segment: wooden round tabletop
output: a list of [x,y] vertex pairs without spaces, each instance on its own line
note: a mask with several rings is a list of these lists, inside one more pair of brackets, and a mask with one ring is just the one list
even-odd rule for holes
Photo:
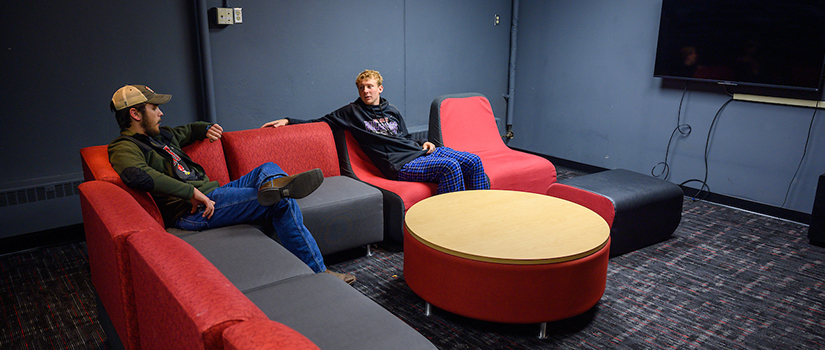
[[525,192],[497,190],[477,190],[448,193],[430,197],[415,204],[405,213],[405,225],[411,236],[426,245],[441,252],[474,260],[510,264],[542,264],[564,262],[587,256],[601,249],[608,241],[610,230],[605,220],[593,211],[576,203],[549,196]]

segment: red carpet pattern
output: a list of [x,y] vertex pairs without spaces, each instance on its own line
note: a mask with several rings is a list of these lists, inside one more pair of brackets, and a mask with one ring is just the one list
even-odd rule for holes
[[1,349],[107,349],[106,336],[98,321],[94,292],[90,278],[85,243],[74,243],[65,245],[35,249],[23,252],[0,256],[0,345]]

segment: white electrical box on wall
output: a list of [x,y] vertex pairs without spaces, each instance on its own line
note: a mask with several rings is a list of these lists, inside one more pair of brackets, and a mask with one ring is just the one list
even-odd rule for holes
[[216,8],[216,23],[219,25],[232,25],[234,22],[234,12],[232,8]]

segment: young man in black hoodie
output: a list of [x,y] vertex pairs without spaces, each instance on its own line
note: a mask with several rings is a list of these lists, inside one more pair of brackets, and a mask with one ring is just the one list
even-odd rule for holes
[[284,125],[323,121],[332,127],[348,130],[374,164],[387,178],[395,180],[438,183],[438,194],[471,189],[489,189],[489,184],[479,157],[475,154],[453,150],[447,147],[437,147],[432,143],[425,140],[412,140],[401,115],[397,108],[379,95],[383,92],[383,79],[378,71],[366,70],[356,77],[356,86],[359,92],[358,99],[321,118],[312,120],[301,120],[290,118],[280,119],[266,123],[261,127],[279,127]]

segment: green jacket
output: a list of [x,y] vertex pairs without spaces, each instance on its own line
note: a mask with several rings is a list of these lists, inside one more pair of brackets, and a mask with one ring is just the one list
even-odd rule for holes
[[[108,150],[110,163],[126,185],[136,189],[149,192],[155,200],[161,212],[167,227],[171,227],[178,218],[191,211],[191,205],[189,201],[192,197],[196,188],[206,195],[219,186],[218,181],[210,181],[202,167],[193,161],[181,149],[194,142],[205,138],[207,130],[213,124],[205,122],[196,122],[191,124],[173,128],[165,126],[161,127],[161,134],[157,135],[152,138],[168,145],[189,165],[191,170],[202,179],[184,181],[179,179],[176,175],[171,161],[155,149],[145,149],[126,137],[137,139],[147,146],[151,144],[150,136],[135,133],[129,130],[121,130],[121,136],[109,143]],[[161,135],[169,135],[168,140]]]

